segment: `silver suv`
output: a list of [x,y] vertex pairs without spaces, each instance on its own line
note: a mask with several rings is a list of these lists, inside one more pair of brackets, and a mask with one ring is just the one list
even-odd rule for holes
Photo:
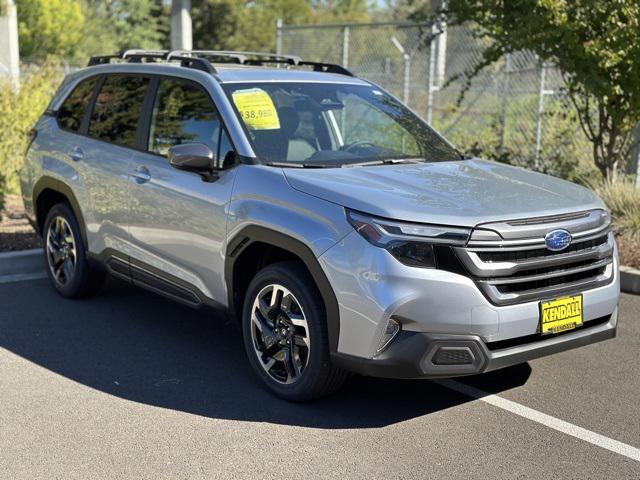
[[486,372],[615,336],[619,293],[618,258],[607,210],[591,191],[565,181],[518,168],[465,156],[386,91],[337,65],[301,61],[298,57],[220,51],[129,51],[119,55],[92,58],[89,67],[67,77],[37,125],[22,174],[22,192],[28,215],[42,235],[51,283],[63,297],[82,297],[98,291],[106,272],[193,307],[213,306],[239,318],[250,365],[265,386],[288,400],[312,399],[336,390],[350,371],[380,377],[413,378],[448,377]]

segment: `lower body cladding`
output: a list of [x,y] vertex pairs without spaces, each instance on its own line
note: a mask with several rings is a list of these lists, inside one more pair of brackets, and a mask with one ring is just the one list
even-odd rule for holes
[[428,378],[451,377],[483,373],[518,364],[548,355],[590,344],[615,337],[617,324],[617,310],[609,316],[587,322],[578,330],[543,339],[532,339],[529,343],[517,344],[513,346],[497,349],[490,343],[485,343],[479,336],[435,334],[412,332],[402,332],[390,346],[376,358],[365,359],[337,353],[333,356],[336,364],[355,372],[365,375],[392,378]]
[[[504,306],[493,305],[482,293],[471,278],[448,271],[404,266],[383,249],[372,246],[354,232],[323,254],[319,260],[337,296],[340,312],[340,331],[337,351],[332,354],[333,360],[345,369],[368,375],[393,378],[426,378],[449,377],[482,373],[522,363],[540,357],[615,337],[617,324],[617,307],[619,296],[619,277],[616,257],[613,267],[613,277],[610,284],[574,293],[582,295],[583,324],[575,329],[558,334],[540,335],[540,301]],[[379,352],[390,320],[401,324],[401,332]]]

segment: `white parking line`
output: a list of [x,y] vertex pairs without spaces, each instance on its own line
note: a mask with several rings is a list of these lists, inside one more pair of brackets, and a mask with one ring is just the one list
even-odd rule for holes
[[6,275],[0,276],[0,284],[14,283],[19,282],[37,280],[47,278],[46,272],[36,272],[34,273],[30,273],[16,274]]
[[482,401],[553,429],[634,460],[640,462],[640,449],[580,427],[512,401],[453,380],[434,380],[435,383],[462,394]]

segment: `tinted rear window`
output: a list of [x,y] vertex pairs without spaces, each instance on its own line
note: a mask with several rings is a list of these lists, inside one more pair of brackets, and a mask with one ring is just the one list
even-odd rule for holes
[[148,78],[132,76],[110,76],[105,81],[97,97],[89,127],[89,135],[99,139],[129,147],[134,147],[136,142],[136,133],[149,80]]
[[80,82],[78,85],[67,98],[59,109],[57,118],[59,124],[62,128],[74,131],[79,131],[87,107],[90,101],[99,77],[93,77]]

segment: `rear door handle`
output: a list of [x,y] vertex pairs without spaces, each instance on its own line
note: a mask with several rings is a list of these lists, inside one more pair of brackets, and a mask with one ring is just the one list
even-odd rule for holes
[[77,147],[74,147],[70,155],[70,158],[74,161],[79,161],[83,159],[84,157],[84,153],[82,149],[80,147],[76,146]]
[[138,184],[143,184],[149,182],[151,179],[151,175],[147,167],[142,166],[135,169],[131,174],[134,180]]

